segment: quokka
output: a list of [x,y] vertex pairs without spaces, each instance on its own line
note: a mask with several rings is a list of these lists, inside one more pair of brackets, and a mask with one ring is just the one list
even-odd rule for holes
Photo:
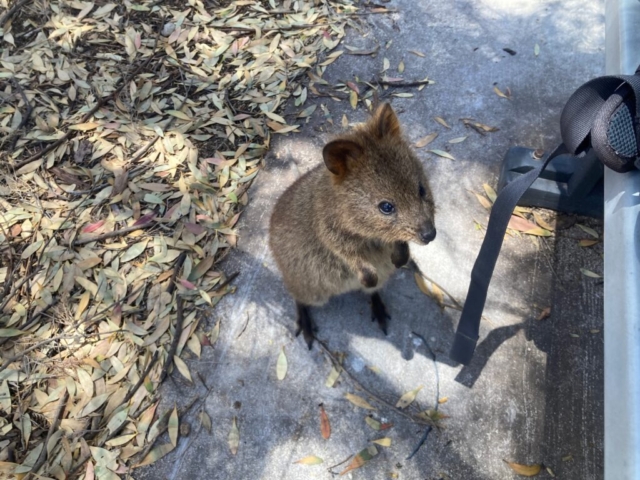
[[301,331],[310,350],[316,329],[308,307],[324,305],[331,297],[350,291],[362,290],[371,295],[372,316],[386,335],[388,314],[378,292],[395,270],[409,262],[409,240],[424,245],[432,241],[436,235],[433,198],[427,177],[420,162],[403,136],[398,118],[389,104],[382,104],[366,123],[326,144],[323,150],[324,165],[319,165],[301,177],[282,194],[275,206],[270,225],[270,245],[286,287],[296,302],[298,335]]

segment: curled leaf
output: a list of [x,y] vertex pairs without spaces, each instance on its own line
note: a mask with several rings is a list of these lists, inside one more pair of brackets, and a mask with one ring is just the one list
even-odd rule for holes
[[509,462],[505,460],[503,461],[516,473],[523,476],[530,477],[535,476],[539,474],[541,470],[541,465],[537,464],[531,465],[525,465],[512,462]]
[[359,396],[353,394],[347,393],[346,395],[345,393],[345,398],[351,402],[353,404],[361,408],[372,410],[376,410],[376,408],[370,405],[366,400]]
[[415,389],[405,393],[401,397],[396,404],[396,408],[401,408],[399,409],[405,408],[412,403],[415,399],[420,390],[425,387],[421,385]]

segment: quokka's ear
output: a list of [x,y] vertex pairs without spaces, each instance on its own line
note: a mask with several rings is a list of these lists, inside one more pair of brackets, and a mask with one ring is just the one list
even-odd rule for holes
[[338,139],[326,144],[323,150],[323,156],[325,164],[329,171],[339,178],[343,178],[349,171],[353,164],[361,157],[363,150],[361,146],[350,140]]
[[369,122],[370,130],[376,137],[381,139],[385,137],[399,137],[401,134],[401,129],[399,121],[394,111],[389,103],[384,103],[377,108],[372,118]]

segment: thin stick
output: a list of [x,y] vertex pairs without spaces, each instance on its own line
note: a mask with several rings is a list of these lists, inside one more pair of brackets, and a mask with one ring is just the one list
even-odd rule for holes
[[41,267],[40,267],[26,277],[18,281],[7,297],[5,297],[3,302],[0,306],[0,311],[3,311],[5,307],[11,299],[24,284],[39,273]]
[[170,281],[166,291],[172,295],[176,287],[176,280],[178,273],[182,266],[186,258],[186,251],[183,251],[177,258],[175,262],[174,267]]
[[415,87],[429,84],[429,80],[416,81],[412,82],[396,82],[384,81],[380,79],[375,82],[381,85],[392,87]]
[[167,359],[161,371],[159,382],[162,383],[166,376],[169,368],[173,363],[173,359],[176,353],[178,344],[182,333],[183,323],[184,318],[183,311],[183,299],[181,296],[177,296],[177,316],[174,335],[170,348],[168,352]]
[[[283,27],[266,29],[262,30],[263,33],[274,32],[289,31],[297,29],[313,28],[327,26],[323,24],[302,24],[300,25],[292,25],[288,27]],[[255,29],[244,27],[220,26],[213,26],[212,24],[211,28],[222,31],[229,32],[237,31],[241,32],[254,33],[257,31]]]
[[[129,84],[131,79],[138,75],[149,63],[155,55],[152,55],[144,62],[129,76],[123,81],[124,77],[119,80],[120,85],[111,93],[108,95],[100,98],[92,108],[84,115],[80,121],[80,123],[84,123],[90,118],[107,102],[119,94],[124,87]],[[25,165],[37,160],[67,141],[75,131],[73,130],[68,130],[66,134],[55,142],[32,156],[13,165],[13,169],[18,169]]]
[[142,385],[145,379],[149,374],[158,359],[159,354],[159,350],[156,350],[146,369],[145,370],[134,387],[130,390],[123,400],[122,403],[123,405],[128,403],[137,391]]
[[353,457],[353,455],[349,455],[346,459],[341,462],[334,465],[328,468],[327,467],[327,471],[333,475],[334,475],[338,474],[336,472],[332,472],[333,469],[345,463]]
[[144,229],[149,227],[153,225],[153,221],[151,220],[145,223],[128,227],[110,232],[105,233],[94,237],[77,240],[72,242],[72,246],[82,245],[93,242],[99,241],[110,238],[124,235],[134,231]]
[[33,108],[30,103],[19,82],[13,76],[11,81],[16,88],[20,94],[26,106],[27,110],[25,114],[24,114],[20,123],[6,139],[1,143],[3,143],[13,137],[13,139],[9,150],[13,150],[16,144],[20,137],[18,132],[25,126],[29,119],[33,110]]
[[47,446],[53,434],[58,428],[61,418],[61,416],[68,399],[68,390],[64,388],[64,393],[58,405],[54,414],[53,421],[50,427],[43,447],[37,460],[33,466],[27,480],[31,479],[43,465],[45,463],[47,455]]
[[360,384],[351,373],[348,372],[344,366],[341,366],[338,360],[323,342],[316,338],[315,341],[321,348],[324,352],[331,360],[336,367],[340,367],[342,371],[357,388],[363,391],[377,402],[383,405],[398,414],[407,418],[415,423],[423,425],[430,425],[433,423],[425,419],[414,416],[404,411],[399,409],[378,396]]

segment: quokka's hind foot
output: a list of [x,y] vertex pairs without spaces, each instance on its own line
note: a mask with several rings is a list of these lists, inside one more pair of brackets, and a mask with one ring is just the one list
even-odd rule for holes
[[372,321],[376,321],[381,329],[386,336],[387,334],[387,319],[391,318],[387,311],[385,306],[379,294],[376,292],[371,295],[371,305]]
[[297,312],[297,326],[296,335],[297,337],[301,332],[305,341],[310,351],[315,337],[313,333],[317,332],[317,328],[309,312],[309,307],[296,302]]

